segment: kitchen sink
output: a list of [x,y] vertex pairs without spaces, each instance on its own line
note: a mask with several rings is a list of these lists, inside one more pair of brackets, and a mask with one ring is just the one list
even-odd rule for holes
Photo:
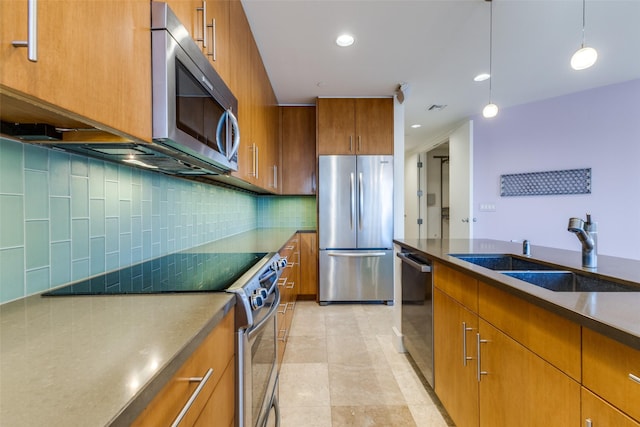
[[459,259],[529,283],[534,285],[558,292],[640,292],[640,286],[636,286],[614,282],[606,279],[566,270],[562,270],[557,267],[526,258],[511,254],[451,254],[449,255]]
[[486,268],[493,270],[505,271],[518,270],[557,270],[557,267],[552,267],[542,263],[519,257],[509,254],[451,254],[449,255],[464,261]]
[[568,271],[502,271],[501,273],[543,288],[558,292],[640,292],[640,287],[610,281],[605,279],[583,275]]

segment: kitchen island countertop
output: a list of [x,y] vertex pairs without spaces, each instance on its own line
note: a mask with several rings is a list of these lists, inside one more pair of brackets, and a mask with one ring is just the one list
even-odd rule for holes
[[557,292],[545,289],[459,259],[449,254],[522,254],[522,243],[500,241],[487,239],[453,239],[449,240],[429,239],[398,239],[394,242],[410,250],[421,252],[430,259],[439,261],[473,276],[480,280],[514,294],[632,347],[640,351],[640,261],[608,256],[598,255],[598,268],[594,271],[581,268],[581,252],[532,245],[530,258],[588,274],[595,274],[612,279],[637,284],[639,292]]
[[[121,415],[138,413],[234,305],[236,300],[227,293],[187,293],[142,295],[42,297],[35,295],[0,305],[0,424],[10,426],[99,426],[129,418]],[[270,228],[253,230],[193,248],[193,252],[277,252],[297,230],[293,228]]]

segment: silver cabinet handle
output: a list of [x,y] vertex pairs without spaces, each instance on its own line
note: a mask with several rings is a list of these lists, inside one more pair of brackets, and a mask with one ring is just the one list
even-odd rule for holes
[[486,342],[487,344],[488,340],[482,340],[480,334],[481,333],[477,333],[477,381],[480,382],[481,380],[481,376],[484,375],[488,375],[488,372],[484,371],[482,371],[481,366],[481,344]]
[[210,25],[209,23],[206,27],[211,29],[211,40],[212,48],[211,50],[207,50],[207,56],[211,57],[214,62],[217,60],[216,37],[216,22],[215,18],[213,18]]
[[285,314],[287,310],[287,307],[289,303],[284,303],[286,304],[279,304],[279,307],[284,306],[284,309],[282,311],[278,310],[277,313],[280,314]]
[[255,176],[256,180],[258,179],[259,175],[259,148],[257,144],[254,144],[255,160]]
[[288,282],[292,284],[290,285],[285,286],[286,289],[293,289],[295,286],[295,282],[292,281]]
[[278,340],[283,342],[286,341],[287,331],[286,327],[285,329],[280,329],[278,334],[279,336],[281,332],[282,333],[282,337],[278,337]]
[[28,33],[26,41],[13,41],[12,44],[15,47],[26,47],[29,61],[37,62],[37,0],[28,0]]
[[462,332],[463,354],[463,366],[467,366],[467,362],[472,359],[472,357],[467,356],[467,345],[466,336],[467,332],[471,331],[474,329],[467,327],[466,322],[462,322]]
[[360,152],[361,150],[361,137],[362,136],[358,135],[357,148],[357,152]]
[[590,418],[586,418],[588,419],[585,419],[585,427],[592,427],[592,420]]
[[353,152],[353,137],[351,134],[349,137],[349,152]]
[[280,286],[285,287],[285,286],[287,282],[287,278],[285,277],[283,278],[279,278],[278,281],[278,286]]
[[631,373],[629,373],[629,379],[635,382],[636,383],[640,384],[640,377],[637,376]]
[[199,384],[190,397],[170,427],[175,427],[179,425],[194,402],[213,373],[213,368],[209,368],[204,377],[194,377],[188,378],[188,382],[199,382]]
[[276,189],[278,188],[278,170],[277,165],[274,165],[273,168],[273,188]]
[[206,32],[207,25],[206,24],[206,0],[202,0],[202,7],[198,7],[197,6],[196,11],[202,12],[202,37],[197,39],[195,40],[203,43],[203,47],[205,48],[207,47]]

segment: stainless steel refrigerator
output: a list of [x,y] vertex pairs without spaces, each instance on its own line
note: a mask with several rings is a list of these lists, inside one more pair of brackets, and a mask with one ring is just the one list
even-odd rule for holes
[[373,155],[357,156],[330,155],[319,157],[318,207],[319,211],[319,300],[322,305],[332,302],[380,301],[393,304],[393,157]]

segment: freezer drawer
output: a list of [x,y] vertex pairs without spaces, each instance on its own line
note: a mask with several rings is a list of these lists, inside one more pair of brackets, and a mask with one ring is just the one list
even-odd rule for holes
[[393,250],[321,250],[319,259],[320,277],[320,303],[346,301],[350,302],[373,301],[382,301],[393,305]]

